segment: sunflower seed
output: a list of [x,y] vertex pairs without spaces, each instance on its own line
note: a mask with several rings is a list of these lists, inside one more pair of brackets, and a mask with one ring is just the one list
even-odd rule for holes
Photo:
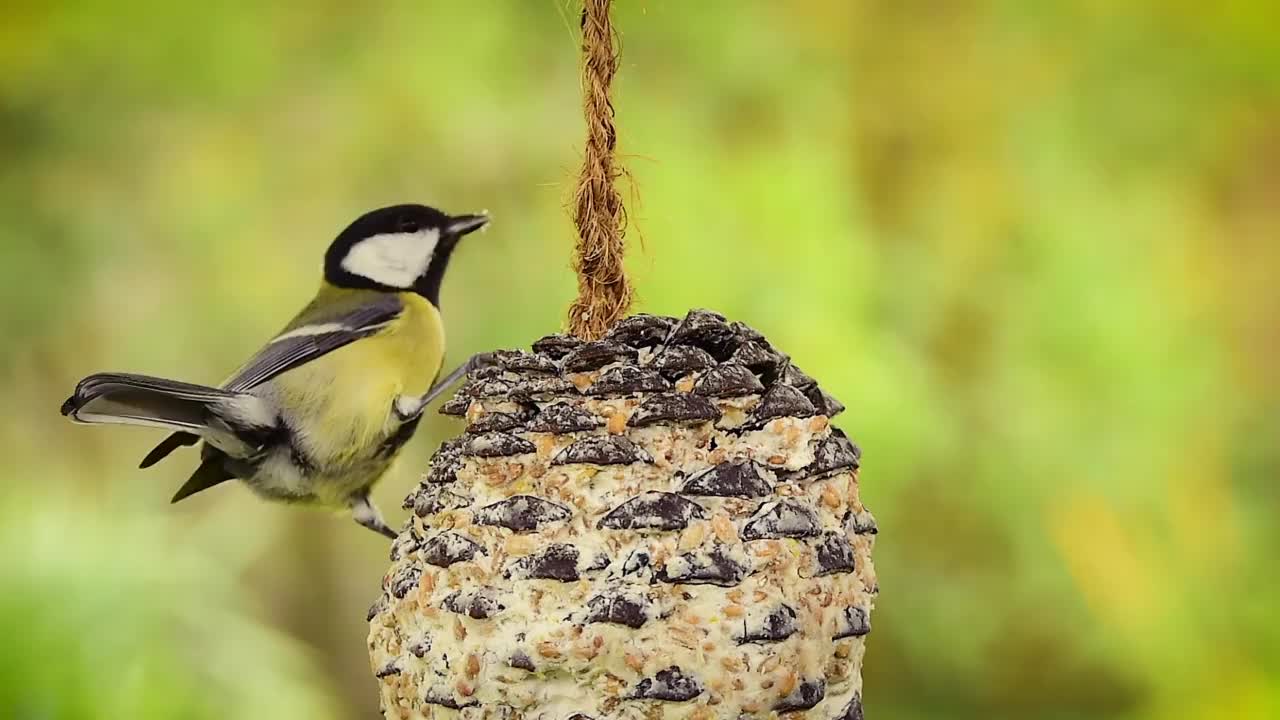
[[657,423],[668,422],[692,422],[715,421],[720,419],[722,412],[714,403],[704,397],[686,393],[665,393],[651,396],[643,401],[629,419],[627,424],[632,427],[643,427]]
[[572,514],[569,509],[552,502],[531,495],[517,495],[505,500],[493,503],[482,508],[475,513],[475,522],[479,524],[503,527],[518,533],[537,531],[542,524],[567,520]]
[[765,470],[759,463],[746,459],[737,459],[721,463],[689,478],[680,491],[688,495],[704,496],[754,498],[771,495],[773,490],[764,474]]
[[701,686],[693,677],[687,675],[677,666],[673,665],[656,673],[652,678],[646,678],[637,683],[633,696],[638,699],[648,699],[679,702],[690,700],[704,692]]
[[685,528],[692,519],[702,519],[706,517],[706,511],[698,504],[675,494],[655,491],[651,491],[631,499],[614,508],[599,521],[598,528],[642,530],[676,530]]

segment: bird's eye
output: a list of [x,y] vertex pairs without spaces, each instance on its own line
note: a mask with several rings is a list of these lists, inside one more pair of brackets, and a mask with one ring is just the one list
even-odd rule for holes
[[416,233],[420,228],[418,223],[415,219],[407,217],[403,217],[397,220],[397,231],[401,233]]

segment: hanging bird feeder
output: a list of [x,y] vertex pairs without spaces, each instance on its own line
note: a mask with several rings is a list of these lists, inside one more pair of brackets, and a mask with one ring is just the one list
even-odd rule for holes
[[877,525],[858,497],[859,449],[830,420],[845,408],[756,330],[709,310],[693,310],[681,319],[641,314],[623,318],[632,294],[622,269],[623,206],[615,188],[614,135],[608,91],[617,60],[606,0],[586,0],[583,16],[585,106],[589,131],[577,202],[579,298],[570,310],[570,334],[549,335],[522,350],[495,352],[440,409],[467,422],[464,434],[443,444],[405,504],[412,516],[393,546],[381,593],[370,612],[369,648],[385,717],[526,720],[684,719],[801,718],[861,720],[864,642],[878,585],[870,556]]

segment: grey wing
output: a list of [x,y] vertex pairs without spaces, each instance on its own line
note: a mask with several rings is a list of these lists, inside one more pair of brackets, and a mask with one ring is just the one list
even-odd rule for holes
[[[398,316],[403,306],[395,295],[384,295],[365,305],[319,318],[311,322],[292,327],[281,333],[254,356],[222,386],[227,392],[244,392],[277,376],[357,340],[377,332]],[[199,441],[199,436],[185,432],[178,432],[169,436],[148,454],[140,464],[141,468],[151,467],[179,447],[193,445]]]
[[350,343],[377,333],[398,317],[403,306],[395,295],[384,295],[374,302],[306,324],[291,328],[280,334],[246,363],[223,387],[230,392],[243,392]]

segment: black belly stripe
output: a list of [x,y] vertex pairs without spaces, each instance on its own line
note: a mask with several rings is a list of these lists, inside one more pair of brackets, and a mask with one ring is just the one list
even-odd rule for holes
[[289,445],[290,457],[291,461],[299,470],[305,476],[309,476],[314,474],[316,468],[313,462],[303,449],[294,442],[292,442],[292,436]]
[[[253,462],[255,466],[265,459],[268,453],[274,449],[287,447],[291,462],[303,476],[313,476],[317,469],[315,462],[300,444],[297,434],[291,426],[281,418],[277,418],[277,425],[260,433],[256,439],[261,450],[260,454]],[[298,497],[302,499],[310,498],[310,494]]]
[[316,469],[316,464],[299,443],[297,434],[291,426],[282,419],[277,419],[278,424],[268,434],[263,436],[261,446],[264,451],[284,446],[288,448],[291,463],[298,468],[299,472],[305,476],[313,475]]
[[277,417],[274,425],[265,427],[241,428],[232,429],[236,436],[243,442],[260,450],[267,450],[273,447],[291,442],[293,434],[291,430],[281,417]]
[[383,442],[378,451],[378,456],[385,459],[393,456],[412,438],[423,415],[419,415],[400,426],[394,433]]

